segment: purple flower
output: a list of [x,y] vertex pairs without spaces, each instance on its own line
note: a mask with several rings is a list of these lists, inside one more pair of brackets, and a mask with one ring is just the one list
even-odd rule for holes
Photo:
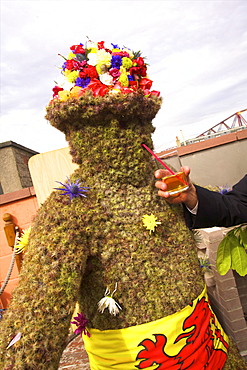
[[63,70],[64,72],[66,68],[66,62],[68,61],[65,61],[62,66],[62,69],[61,74]]
[[72,321],[71,324],[75,324],[77,327],[77,329],[73,332],[78,335],[83,333],[83,334],[88,336],[89,338],[90,336],[90,334],[86,328],[88,321],[86,317],[83,313],[78,313],[78,315],[72,319],[76,320],[74,321]]
[[75,183],[71,183],[70,179],[68,179],[67,184],[63,184],[63,183],[56,181],[64,187],[62,188],[54,188],[57,190],[65,191],[59,195],[69,195],[70,199],[71,200],[76,197],[82,196],[85,197],[87,196],[81,193],[88,191],[87,189],[91,189],[88,187],[82,187],[80,181],[78,180],[77,179]]
[[78,77],[75,82],[75,85],[83,88],[87,87],[90,82],[90,78],[89,77],[83,78]]
[[120,67],[122,64],[122,57],[119,55],[113,55],[111,60],[111,64],[112,68],[115,68],[120,69]]
[[231,188],[227,186],[221,187],[222,186],[218,186],[219,192],[219,193],[223,195],[227,193],[231,190]]
[[111,43],[111,44],[114,50],[115,49],[119,49],[121,48],[117,45],[119,44],[115,44]]

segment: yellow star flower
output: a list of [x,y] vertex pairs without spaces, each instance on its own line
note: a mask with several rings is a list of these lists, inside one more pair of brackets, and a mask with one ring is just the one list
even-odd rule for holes
[[157,221],[157,217],[156,217],[152,214],[150,215],[145,215],[142,217],[142,221],[144,225],[147,229],[148,230],[150,230],[150,233],[151,235],[151,231],[155,232],[155,227],[159,224],[161,224],[162,223]]
[[29,237],[31,230],[31,225],[28,229],[24,230],[22,236],[17,238],[17,243],[14,247],[15,253],[18,254],[24,252],[26,248],[28,243]]

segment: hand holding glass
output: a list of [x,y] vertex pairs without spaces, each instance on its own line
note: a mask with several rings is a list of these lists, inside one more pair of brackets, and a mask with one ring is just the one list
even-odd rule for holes
[[177,194],[187,190],[189,186],[188,185],[185,178],[185,174],[184,173],[180,171],[181,165],[180,160],[178,154],[176,150],[171,152],[167,153],[162,159],[169,162],[176,172],[172,171],[170,167],[164,162],[154,153],[144,144],[142,144],[143,147],[151,153],[154,157],[156,159],[168,170],[169,174],[169,175],[162,178],[162,181],[167,185],[167,189],[166,191],[170,193],[171,197]]

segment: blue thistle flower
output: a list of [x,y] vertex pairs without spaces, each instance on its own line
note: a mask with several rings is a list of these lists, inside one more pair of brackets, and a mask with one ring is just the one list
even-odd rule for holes
[[75,85],[83,88],[87,87],[91,80],[90,81],[90,77],[83,78],[77,77],[76,82],[75,80]]
[[232,189],[226,185],[224,187],[219,186],[218,185],[219,193],[223,195],[227,193]]
[[111,44],[114,50],[115,49],[119,49],[121,48],[117,45],[119,44],[115,44],[111,43]]
[[114,68],[120,69],[120,67],[122,64],[122,57],[119,55],[113,55],[111,59],[111,67]]
[[206,271],[211,271],[211,265],[208,257],[206,256],[203,258],[199,258],[200,266],[200,267]]
[[55,188],[53,189],[58,190],[65,191],[59,195],[69,195],[71,201],[73,200],[71,199],[81,196],[85,197],[87,196],[82,193],[89,191],[86,189],[91,189],[88,187],[82,187],[80,181],[78,180],[77,179],[75,183],[71,183],[70,179],[68,179],[67,184],[64,184],[60,182],[56,181],[58,183],[62,185],[64,187],[62,188]]

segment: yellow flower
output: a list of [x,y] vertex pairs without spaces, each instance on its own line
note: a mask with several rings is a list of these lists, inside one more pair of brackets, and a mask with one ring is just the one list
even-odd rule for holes
[[79,71],[73,71],[71,72],[66,75],[66,76],[69,82],[71,83],[75,83],[75,82],[77,78],[78,76],[79,78]]
[[31,225],[28,229],[24,230],[22,236],[17,238],[17,243],[14,247],[15,253],[17,254],[21,253],[26,250],[26,248],[28,243],[29,237],[31,230]]
[[118,48],[113,48],[112,51],[112,53],[120,52],[122,51]]
[[123,65],[119,67],[121,68],[119,69],[121,73],[126,74],[127,74],[127,70],[126,69]]
[[82,88],[78,86],[75,86],[71,89],[70,94],[73,97],[75,97],[77,98],[84,94],[83,88]]
[[151,231],[155,232],[155,227],[159,224],[161,224],[162,223],[157,221],[157,217],[156,217],[152,214],[150,215],[144,215],[142,218],[142,219],[144,226],[148,229],[146,230],[150,230],[150,235],[151,233]]
[[97,53],[98,50],[97,46],[95,47],[93,47],[87,50],[90,50],[91,53]]
[[128,68],[132,67],[133,64],[130,58],[124,57],[122,59],[122,66],[127,69],[130,69]]
[[119,82],[120,82],[122,86],[127,87],[129,86],[129,81],[127,75],[127,74],[122,73],[119,78]]
[[105,51],[106,50],[101,49],[99,50],[98,50],[96,54],[97,56],[97,64],[102,64],[100,65],[104,64],[109,68],[111,65],[111,59],[112,57],[110,53]]
[[107,66],[103,63],[100,63],[96,65],[96,70],[99,75],[106,73],[108,70]]
[[66,101],[70,96],[70,92],[66,90],[62,90],[64,91],[59,91],[58,94],[60,100],[62,101]]
[[68,55],[67,59],[70,60],[77,57],[76,56],[73,52],[72,53],[71,51]]

